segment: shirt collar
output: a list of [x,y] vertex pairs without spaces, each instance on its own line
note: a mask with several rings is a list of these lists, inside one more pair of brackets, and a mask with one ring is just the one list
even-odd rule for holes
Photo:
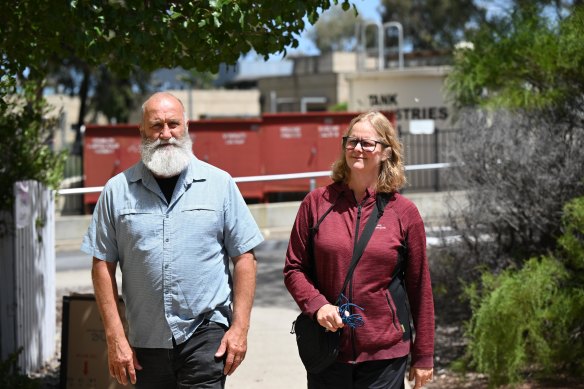
[[195,181],[205,181],[208,177],[208,170],[204,167],[204,163],[197,158],[193,155],[189,164],[187,167],[184,177],[184,183],[189,184]]

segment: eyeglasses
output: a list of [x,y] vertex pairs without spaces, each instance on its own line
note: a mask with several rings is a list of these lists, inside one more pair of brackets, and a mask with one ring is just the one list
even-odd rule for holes
[[352,150],[356,148],[359,143],[363,150],[369,152],[373,152],[375,149],[377,144],[381,144],[384,147],[389,147],[389,145],[383,142],[378,141],[370,139],[361,139],[353,137],[345,136],[342,138],[343,142],[343,147],[347,150]]

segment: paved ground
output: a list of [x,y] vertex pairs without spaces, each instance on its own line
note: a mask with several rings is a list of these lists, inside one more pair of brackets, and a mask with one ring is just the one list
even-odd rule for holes
[[[274,388],[297,389],[306,388],[306,374],[297,353],[294,335],[290,334],[291,324],[299,311],[296,305],[284,287],[282,272],[287,241],[283,240],[268,240],[257,249],[258,265],[257,288],[248,341],[248,352],[244,363],[227,381],[226,389],[249,389]],[[78,250],[57,252],[57,287],[60,291],[75,292],[87,292],[91,285],[91,280],[89,268],[90,258]]]

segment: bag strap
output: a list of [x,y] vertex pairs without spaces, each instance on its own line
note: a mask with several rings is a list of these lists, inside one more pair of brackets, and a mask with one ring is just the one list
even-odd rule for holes
[[398,258],[396,266],[393,273],[391,277],[391,283],[398,279],[403,279],[405,273],[405,269],[407,264],[407,241],[403,241],[398,249]]
[[[339,294],[339,298],[346,288],[352,276],[358,262],[379,220],[383,214],[386,206],[391,198],[391,194],[387,193],[378,193],[376,197],[376,204],[377,212],[372,212],[369,218],[361,236],[355,246],[349,269],[344,281],[343,286]],[[324,219],[332,210],[338,200],[342,195],[342,192],[318,220],[315,225],[309,228],[308,245],[308,252],[314,261],[314,237]],[[316,282],[316,277],[313,277],[313,282]]]
[[[307,245],[307,251],[311,258],[314,263],[314,237],[318,230],[320,225],[325,218],[332,210],[342,195],[342,193],[340,193],[332,204],[318,220],[315,225],[309,228],[308,240]],[[316,282],[316,277],[313,277],[313,282]]]
[[366,226],[365,226],[362,234],[354,248],[351,263],[347,274],[339,295],[339,299],[345,290],[361,257],[366,246],[371,237],[379,219],[380,219],[384,212],[385,207],[389,201],[390,195],[385,193],[381,193],[376,196],[376,202],[377,212],[373,212],[368,219]]
[[322,215],[314,226],[309,228],[310,231],[309,236],[310,242],[312,242],[314,238],[314,236],[318,230],[320,225],[324,219],[332,210],[336,203],[336,199],[323,215]]
[[[407,266],[408,256],[407,231],[403,240],[400,240],[400,246],[397,250],[398,252],[398,256],[396,266],[392,274],[391,279],[390,285],[397,281],[402,282],[405,277],[405,271]],[[396,215],[400,224],[400,231],[401,229],[401,223],[400,218],[395,209],[392,209]]]

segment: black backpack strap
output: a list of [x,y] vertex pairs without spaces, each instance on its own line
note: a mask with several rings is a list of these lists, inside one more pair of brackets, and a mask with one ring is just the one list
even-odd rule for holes
[[[400,247],[397,249],[398,253],[397,263],[392,274],[390,283],[388,286],[388,290],[393,300],[396,307],[398,319],[401,325],[403,332],[402,339],[406,341],[411,339],[412,328],[410,321],[410,310],[405,282],[405,275],[408,259],[407,231],[404,238],[400,243]],[[399,216],[396,212],[396,215],[399,221]]]
[[336,203],[336,200],[335,202],[331,204],[331,205],[324,214],[320,217],[315,225],[309,228],[310,234],[309,240],[310,239],[312,240],[317,231],[320,225],[325,218],[332,210]]
[[[331,212],[338,201],[343,194],[341,191],[335,200],[330,206],[311,228],[309,226],[309,231],[307,245],[307,252],[310,257],[311,261],[311,266],[314,261],[314,237],[318,231],[320,225],[329,213]],[[311,274],[310,277],[316,286],[316,274]],[[314,273],[314,269],[313,271],[311,273]]]
[[394,210],[396,209],[391,208],[398,220],[400,228],[400,232],[404,233],[404,239],[400,241],[400,247],[397,249],[398,253],[398,259],[393,273],[391,278],[393,279],[400,278],[403,282],[404,274],[406,269],[408,256],[407,233],[402,231],[402,226],[399,214]]
[[392,280],[396,278],[403,278],[405,270],[407,263],[407,242],[405,239],[401,244],[397,251],[398,251],[398,260],[396,266],[392,275]]
[[358,241],[354,249],[350,266],[341,290],[338,297],[344,292],[352,276],[357,264],[361,257],[366,246],[372,235],[379,220],[383,214],[385,207],[389,201],[391,194],[381,193],[376,196],[376,204],[377,212],[372,212],[369,218],[361,236]]

